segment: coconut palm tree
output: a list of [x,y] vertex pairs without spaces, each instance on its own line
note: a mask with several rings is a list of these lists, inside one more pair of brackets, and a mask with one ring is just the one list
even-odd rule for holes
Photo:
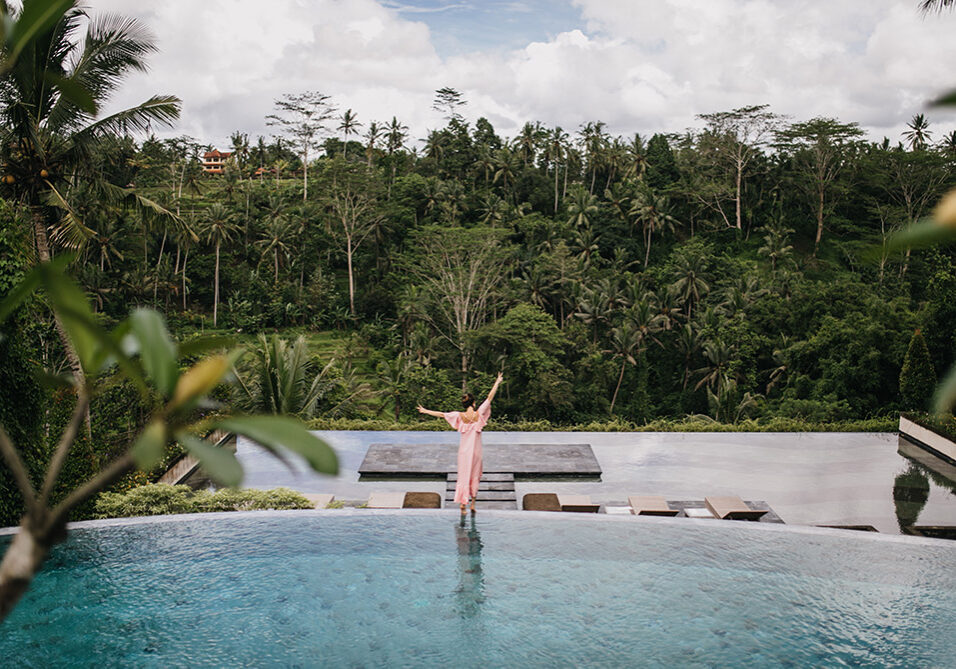
[[941,11],[942,9],[950,7],[956,4],[956,0],[921,0],[920,7],[921,11],[926,12],[937,11]]
[[[9,65],[9,53],[2,54],[10,68],[0,84],[0,153],[4,176],[1,195],[22,204],[30,212],[37,258],[41,263],[51,260],[49,229],[59,224],[77,248],[97,234],[75,215],[67,200],[70,185],[82,182],[101,198],[131,200],[161,211],[165,210],[85,169],[103,141],[118,135],[147,129],[153,124],[169,125],[179,116],[180,100],[172,96],[154,96],[137,106],[98,118],[98,113],[130,72],[146,70],[145,58],[156,50],[152,37],[141,24],[131,19],[111,14],[91,17],[82,8],[69,9],[58,22],[38,33]],[[83,384],[82,365],[59,317],[55,314],[55,325],[77,380]],[[19,15],[29,15],[42,0],[24,0]]]
[[571,201],[568,207],[568,213],[569,217],[568,222],[571,226],[578,229],[587,228],[591,226],[593,216],[597,214],[599,210],[597,198],[589,193],[583,186],[579,185],[572,188],[571,194]]
[[377,122],[372,121],[369,125],[363,138],[366,140],[366,149],[367,167],[371,169],[374,155],[376,149],[380,138],[382,137],[383,129]]
[[271,253],[274,267],[274,285],[278,285],[279,261],[280,255],[285,258],[289,257],[291,248],[288,242],[294,234],[295,224],[284,216],[280,215],[266,221],[264,228],[255,244],[261,250],[260,265]]
[[923,113],[915,115],[911,121],[907,124],[908,130],[903,132],[902,136],[913,151],[920,151],[926,148],[933,133],[928,130],[929,124]]
[[342,131],[344,136],[343,143],[343,158],[347,159],[347,151],[349,136],[358,132],[358,128],[364,124],[357,120],[357,115],[353,113],[351,109],[347,109],[340,118],[340,122],[337,129]]
[[709,292],[710,288],[709,284],[702,276],[705,270],[704,258],[698,254],[680,254],[677,259],[675,271],[678,280],[673,284],[675,289],[681,296],[687,306],[687,316],[690,320],[692,306],[698,302],[702,296]]
[[630,320],[625,320],[621,325],[612,329],[610,338],[611,348],[608,352],[615,358],[621,358],[621,365],[618,379],[611,401],[609,412],[612,415],[627,364],[637,365],[637,355],[642,343],[642,335]]
[[646,252],[644,266],[648,267],[652,238],[655,231],[674,230],[680,223],[670,212],[670,205],[669,198],[665,195],[659,195],[648,190],[640,191],[634,199],[629,212],[642,227],[644,236]]
[[235,223],[235,215],[220,203],[214,203],[204,213],[201,223],[201,231],[207,242],[215,246],[214,300],[213,326],[217,325],[219,294],[220,251],[222,243],[231,241],[240,230],[240,226]]
[[554,213],[557,214],[559,199],[559,177],[561,164],[566,155],[568,139],[568,134],[560,127],[555,127],[551,133],[547,136],[546,151],[546,159],[552,164],[554,171]]

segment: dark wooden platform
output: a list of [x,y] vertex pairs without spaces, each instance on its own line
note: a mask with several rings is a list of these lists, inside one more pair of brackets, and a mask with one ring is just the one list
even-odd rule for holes
[[[505,472],[514,474],[518,478],[576,478],[588,480],[599,480],[602,471],[589,444],[483,444],[483,467],[485,472]],[[358,471],[361,478],[443,478],[457,470],[457,443],[440,444],[371,444]]]

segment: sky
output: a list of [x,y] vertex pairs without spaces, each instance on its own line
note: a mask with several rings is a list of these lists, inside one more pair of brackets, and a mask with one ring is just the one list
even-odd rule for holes
[[704,126],[696,115],[762,104],[796,122],[822,116],[860,124],[874,141],[886,136],[896,142],[914,114],[926,113],[936,139],[956,128],[956,110],[928,108],[929,100],[956,86],[956,11],[924,16],[917,10],[918,0],[482,0],[168,0],[146,3],[123,0],[89,0],[90,14],[117,13],[138,19],[153,32],[159,52],[149,58],[150,72],[132,74],[104,111],[116,111],[159,93],[176,95],[184,101],[181,119],[173,130],[155,129],[160,136],[190,135],[205,144],[226,148],[232,131],[271,137],[264,120],[282,94],[317,90],[330,96],[340,110],[352,109],[365,129],[370,121],[387,122],[394,116],[409,127],[413,143],[444,123],[431,107],[435,89],[448,86],[461,91],[467,103],[462,112],[467,121],[487,117],[501,136],[513,137],[526,121],[539,121],[574,134],[584,122],[601,120],[612,134],[679,132]]

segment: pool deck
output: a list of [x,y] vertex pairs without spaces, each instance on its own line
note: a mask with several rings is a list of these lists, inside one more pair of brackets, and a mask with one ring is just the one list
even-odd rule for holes
[[[612,505],[633,495],[660,495],[669,500],[697,500],[716,495],[736,495],[746,500],[765,500],[784,522],[793,525],[869,525],[884,533],[899,534],[894,488],[899,476],[917,467],[925,467],[896,433],[538,433],[484,432],[484,449],[510,444],[563,445],[588,444],[601,471],[600,480],[515,477],[516,499],[533,492],[590,495],[596,504]],[[331,493],[339,500],[365,501],[371,492],[410,491],[446,492],[446,478],[397,480],[368,480],[358,474],[372,444],[426,445],[446,460],[455,456],[458,435],[452,432],[422,432],[324,431],[315,433],[337,450],[341,472],[335,477],[314,474],[298,462],[293,472],[249,440],[239,438],[237,454],[246,472],[245,486],[260,488],[285,486],[307,493]],[[950,487],[944,470],[927,479],[928,495],[919,513],[918,525],[956,525],[956,484]]]
[[[485,472],[510,473],[516,476],[539,477],[566,477],[599,480],[602,470],[589,444],[494,443],[483,445],[483,467]],[[444,477],[457,471],[457,452],[446,444],[422,443],[374,443],[369,446],[364,459],[357,471],[361,479],[380,478]]]

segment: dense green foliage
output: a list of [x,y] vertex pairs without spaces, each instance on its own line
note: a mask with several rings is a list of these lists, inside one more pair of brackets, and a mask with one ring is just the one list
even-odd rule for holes
[[923,410],[928,408],[937,382],[937,378],[928,348],[920,330],[916,329],[912,337],[904,359],[900,377],[900,393],[905,407],[909,409]]
[[[571,424],[617,417],[635,423],[702,413],[729,423],[779,416],[822,422],[882,416],[906,406],[897,388],[908,339],[915,326],[923,328],[934,367],[944,369],[951,363],[956,285],[949,250],[884,252],[875,263],[860,260],[863,249],[881,248],[892,232],[922,217],[954,181],[954,150],[949,144],[866,142],[855,124],[826,119],[788,125],[761,106],[701,117],[704,128],[681,135],[611,137],[601,123],[584,124],[575,141],[563,130],[529,122],[514,138],[501,138],[484,118],[472,126],[457,116],[430,134],[421,153],[410,150],[400,122],[357,141],[328,137],[318,158],[311,156],[305,200],[300,160],[287,143],[255,142],[236,132],[224,175],[203,175],[199,159],[202,147],[191,139],[115,140],[93,161],[97,168],[179,213],[183,226],[117,208],[89,208],[85,222],[95,234],[82,248],[76,271],[108,319],[121,316],[131,302],[161,307],[175,328],[208,327],[214,311],[220,327],[242,332],[282,329],[353,332],[348,345],[300,356],[293,399],[264,394],[266,376],[247,367],[252,383],[246,405],[294,401],[291,411],[308,416],[415,419],[414,406],[453,407],[457,387],[484,393],[498,368],[508,372],[497,409],[501,418]],[[814,170],[819,161],[839,161],[822,182]],[[746,153],[742,169],[722,159],[728,150]],[[741,130],[748,124],[763,124],[761,134]],[[208,232],[215,222],[229,234]]]
[[224,488],[213,492],[205,490],[195,491],[185,485],[151,484],[137,487],[123,493],[104,492],[95,500],[95,518],[106,518],[227,511],[241,511],[275,509],[311,509],[314,505],[299,493],[287,488],[278,488],[269,490]]

